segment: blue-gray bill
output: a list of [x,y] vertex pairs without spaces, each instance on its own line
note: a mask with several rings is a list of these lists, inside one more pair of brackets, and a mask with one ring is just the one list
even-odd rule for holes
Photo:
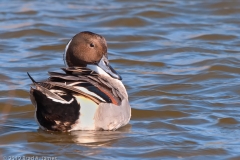
[[100,61],[99,61],[97,65],[107,73],[113,78],[117,79],[122,80],[122,78],[110,65],[108,60],[104,55]]

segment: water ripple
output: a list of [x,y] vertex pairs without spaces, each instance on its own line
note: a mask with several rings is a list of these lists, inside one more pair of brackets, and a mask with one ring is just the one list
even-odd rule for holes
[[[202,1],[167,0],[163,1],[139,1],[139,3],[128,1],[111,0],[106,4],[99,0],[91,1],[60,1],[47,0],[43,2],[39,1],[19,0],[13,3],[3,0],[0,4],[0,49],[1,69],[0,112],[0,154],[6,156],[20,155],[25,156],[55,156],[59,159],[212,159],[239,159],[239,124],[240,98],[239,81],[240,43],[239,28],[240,2],[231,0],[227,1],[222,0]],[[127,88],[132,109],[132,119],[128,125],[114,132],[91,132],[79,131],[68,133],[45,132],[39,129],[34,119],[34,109],[29,98],[29,89],[31,82],[28,78],[26,72],[30,72],[33,77],[39,81],[47,78],[47,71],[59,71],[64,65],[62,58],[65,46],[69,39],[78,32],[87,30],[104,35],[108,43],[108,51],[111,65],[120,73]]]

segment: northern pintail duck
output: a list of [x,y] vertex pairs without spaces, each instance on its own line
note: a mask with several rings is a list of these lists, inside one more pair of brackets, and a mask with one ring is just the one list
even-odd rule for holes
[[66,73],[49,72],[50,77],[45,81],[41,82],[37,82],[28,74],[33,83],[30,90],[30,97],[32,102],[35,107],[35,117],[41,129],[56,131],[91,130],[115,130],[122,126],[126,125],[129,121],[131,116],[131,109],[128,100],[128,95],[124,86],[121,80],[121,76],[111,67],[107,58],[107,46],[105,38],[100,35],[87,31],[76,34],[66,45],[64,57],[66,68],[61,69]]

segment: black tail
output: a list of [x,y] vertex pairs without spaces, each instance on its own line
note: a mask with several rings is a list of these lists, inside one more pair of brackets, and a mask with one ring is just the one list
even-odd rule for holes
[[28,72],[27,73],[29,77],[33,83],[36,83],[36,81],[32,78]]

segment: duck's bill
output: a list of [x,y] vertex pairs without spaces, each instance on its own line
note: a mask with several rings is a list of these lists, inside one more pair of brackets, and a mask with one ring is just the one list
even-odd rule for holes
[[112,77],[116,79],[122,80],[122,78],[110,65],[108,60],[104,55],[97,65],[108,74]]

